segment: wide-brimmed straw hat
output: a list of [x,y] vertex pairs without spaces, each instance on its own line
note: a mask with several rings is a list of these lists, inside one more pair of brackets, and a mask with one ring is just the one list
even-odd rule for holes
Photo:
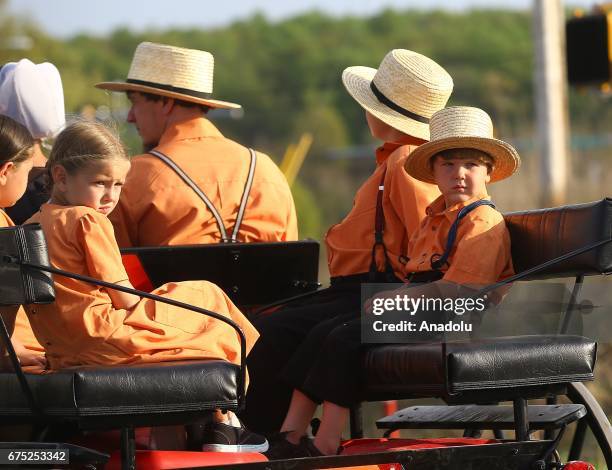
[[385,123],[402,132],[424,140],[429,140],[429,120],[434,113],[445,106],[453,89],[452,77],[439,65],[427,57],[412,51],[401,49],[396,49],[389,52],[382,61],[378,69],[361,66],[348,67],[342,74],[342,80],[348,92],[363,108]]
[[406,171],[413,177],[422,181],[435,184],[430,158],[445,150],[463,148],[479,150],[489,155],[493,160],[493,169],[490,175],[490,182],[502,180],[512,175],[520,165],[520,157],[512,145],[493,137],[493,125],[491,119],[487,113],[481,109],[472,107],[450,107],[439,111],[432,116],[430,124],[431,134],[431,141],[416,148],[410,155],[405,164]]
[[116,91],[133,91],[150,93],[217,108],[241,108],[239,104],[212,99],[213,83],[214,57],[209,52],[148,42],[144,42],[137,45],[126,82],[102,82],[94,85],[98,88]]

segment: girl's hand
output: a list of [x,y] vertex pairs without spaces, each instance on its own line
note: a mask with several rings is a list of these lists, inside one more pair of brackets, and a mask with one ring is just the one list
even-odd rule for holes
[[[139,296],[132,294],[122,292],[112,289],[108,288],[107,291],[110,297],[114,307],[117,309],[130,309],[136,305],[141,299]],[[130,282],[127,280],[118,282],[116,284],[121,286],[126,287],[133,289],[134,288]]]

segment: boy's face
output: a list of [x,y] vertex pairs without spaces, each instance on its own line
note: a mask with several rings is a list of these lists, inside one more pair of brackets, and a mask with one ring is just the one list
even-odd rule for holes
[[464,202],[472,198],[486,193],[486,185],[490,180],[489,170],[486,164],[476,155],[471,155],[468,153],[457,152],[449,153],[447,151],[444,157],[437,155],[433,157],[433,174],[438,187],[445,199],[447,207]]

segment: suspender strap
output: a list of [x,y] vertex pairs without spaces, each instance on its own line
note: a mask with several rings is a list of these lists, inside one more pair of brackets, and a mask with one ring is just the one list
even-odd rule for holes
[[431,262],[431,266],[433,270],[440,270],[446,263],[454,245],[460,221],[473,210],[480,206],[485,205],[489,206],[495,209],[495,205],[489,200],[482,199],[474,202],[462,208],[459,212],[456,219],[450,227],[444,253],[441,255],[432,255]]
[[160,159],[174,171],[198,196],[202,200],[213,215],[215,219],[221,234],[221,238],[222,242],[227,242],[229,241],[225,227],[222,220],[221,216],[213,204],[204,193],[182,169],[169,157],[161,152],[152,149],[149,153]]
[[235,224],[232,233],[230,241],[234,243],[237,242],[237,237],[243,218],[248,198],[252,187],[256,165],[257,158],[254,150],[249,147],[250,159],[250,163],[249,170],[242,196]]
[[386,279],[390,282],[395,276],[391,265],[383,238],[384,234],[384,211],[383,207],[384,183],[387,169],[385,165],[378,188],[376,204],[374,242],[372,249],[371,262],[369,272],[369,276],[370,282],[374,282],[378,280],[379,274],[376,261],[376,251],[378,246],[381,246],[383,251],[385,263],[385,269],[384,271]]
[[227,232],[220,214],[214,205],[205,194],[185,172],[168,156],[157,150],[151,150],[149,153],[163,161],[168,166],[191,188],[204,203],[212,214],[215,219],[221,235],[221,242],[225,243],[230,242],[237,242],[237,236],[243,219],[247,201],[252,186],[256,163],[256,155],[254,151],[249,148],[250,158],[250,163],[248,175],[242,196],[234,228],[232,232],[231,238],[228,238]]

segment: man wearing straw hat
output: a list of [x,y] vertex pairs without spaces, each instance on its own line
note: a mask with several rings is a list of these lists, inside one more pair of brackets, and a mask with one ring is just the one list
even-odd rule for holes
[[453,89],[452,77],[439,65],[425,56],[409,50],[394,49],[385,56],[378,69],[359,66],[346,68],[342,76],[343,83],[349,93],[365,111],[366,120],[373,136],[385,143],[376,150],[376,169],[356,193],[353,207],[346,218],[329,229],[326,238],[331,285],[312,296],[285,305],[277,311],[254,322],[261,335],[249,358],[249,368],[252,377],[244,418],[250,427],[264,433],[278,431],[291,397],[291,388],[287,384],[291,372],[285,366],[312,329],[334,316],[360,312],[361,282],[401,282],[409,236],[417,230],[428,204],[440,194],[434,185],[418,181],[405,173],[403,167],[411,152],[429,139],[429,118],[446,104]]
[[214,58],[209,52],[146,42],[136,48],[126,82],[100,82],[95,87],[115,91],[125,91],[132,104],[127,121],[135,124],[147,153],[134,158],[118,205],[111,217],[119,246],[152,246],[225,242],[262,242],[297,240],[297,221],[291,192],[282,173],[269,157],[225,138],[205,116],[210,108],[235,109],[240,105],[212,98]]

